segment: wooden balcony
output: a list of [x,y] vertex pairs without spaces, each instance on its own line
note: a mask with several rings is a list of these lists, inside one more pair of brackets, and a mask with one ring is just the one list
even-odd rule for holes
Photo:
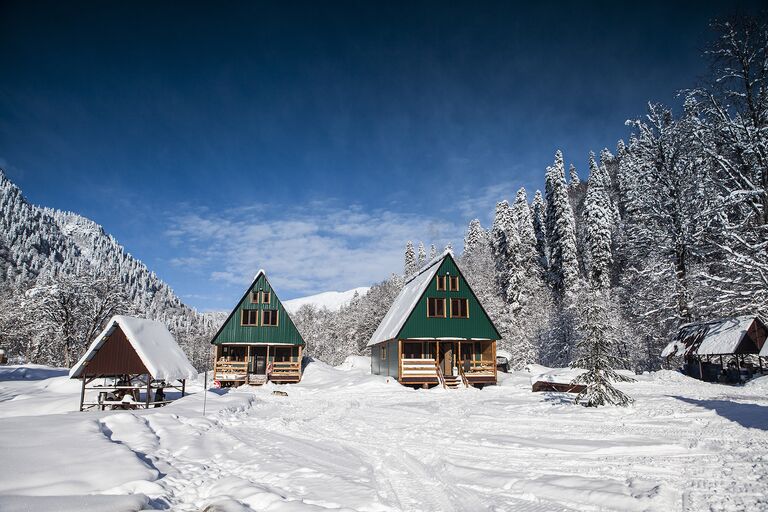
[[419,384],[423,383],[430,384],[439,383],[439,378],[437,364],[434,359],[402,359],[400,369],[400,382],[411,384]]

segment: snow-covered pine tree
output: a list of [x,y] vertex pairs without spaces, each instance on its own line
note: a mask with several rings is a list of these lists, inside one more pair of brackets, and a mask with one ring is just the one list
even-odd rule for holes
[[542,268],[546,269],[548,266],[546,254],[547,253],[546,242],[545,213],[545,203],[541,191],[537,189],[531,207],[531,212],[536,240],[536,249],[539,256]]
[[548,193],[546,207],[546,222],[548,234],[547,245],[549,249],[549,267],[551,279],[556,290],[563,294],[567,294],[575,289],[578,283],[578,267],[574,216],[569,200],[562,153],[558,150],[555,156],[555,164],[547,169],[547,185]]
[[488,243],[487,235],[480,222],[479,219],[473,219],[469,225],[464,240],[464,254],[470,254]]
[[591,407],[606,405],[626,406],[632,402],[631,398],[613,386],[613,382],[625,382],[633,380],[613,370],[622,364],[619,358],[615,356],[616,350],[616,338],[605,297],[605,290],[591,289],[586,300],[580,301],[579,328],[580,338],[577,348],[581,355],[571,363],[571,367],[587,370],[574,379],[573,384],[585,384],[585,389],[576,396],[576,403]]
[[426,252],[425,248],[424,243],[420,241],[419,243],[418,250],[418,256],[417,265],[419,269],[423,268],[427,261],[426,260]]
[[570,186],[577,186],[581,183],[576,167],[572,164],[570,164],[569,169]]
[[415,274],[418,270],[418,264],[415,253],[414,249],[413,242],[409,240],[406,245],[404,256],[404,275],[406,279],[410,277]]
[[600,169],[595,161],[594,153],[590,153],[589,165],[590,169],[583,215],[586,238],[585,264],[588,282],[594,289],[607,290],[610,284],[612,257],[612,210],[606,187],[604,168]]
[[516,195],[515,201],[512,206],[512,214],[518,231],[520,243],[520,250],[522,257],[525,261],[536,261],[537,257],[537,239],[533,219],[531,213],[531,208],[528,202],[527,193],[523,186],[518,191]]
[[437,256],[437,250],[435,244],[431,244],[430,248],[429,257],[429,261],[430,261],[434,260]]

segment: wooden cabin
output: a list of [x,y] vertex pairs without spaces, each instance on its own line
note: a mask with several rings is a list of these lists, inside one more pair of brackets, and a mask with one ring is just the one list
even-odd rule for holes
[[686,324],[681,326],[674,340],[665,347],[660,355],[668,361],[675,356],[683,359],[685,372],[689,375],[702,380],[714,382],[723,381],[731,383],[743,381],[745,375],[749,378],[755,374],[763,374],[763,363],[762,358],[768,356],[768,346],[766,342],[768,330],[760,318],[755,316],[741,316]]
[[167,404],[177,395],[184,396],[186,380],[197,378],[197,372],[163,323],[143,319],[119,315],[111,318],[104,329],[93,341],[85,353],[69,372],[70,379],[82,379],[80,399],[80,411],[88,409],[128,409],[158,407]]
[[214,346],[214,379],[217,385],[228,386],[247,384],[261,385],[269,381],[281,383],[300,382],[302,373],[302,353],[305,342],[270,284],[264,271],[260,269],[251,284],[214,337],[211,342]]
[[501,336],[464,277],[451,252],[448,250],[428,264],[407,281],[368,343],[371,351],[371,370],[373,374],[392,377],[402,384],[427,387],[438,385],[452,388],[496,384],[496,342]]

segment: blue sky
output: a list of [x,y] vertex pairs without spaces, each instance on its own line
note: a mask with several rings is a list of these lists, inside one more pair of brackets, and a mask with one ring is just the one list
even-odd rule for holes
[[188,303],[201,309],[228,309],[259,267],[267,270],[282,299],[367,285],[402,269],[402,248],[408,238],[460,248],[465,226],[475,216],[487,225],[497,200],[513,197],[518,187],[541,188],[544,170],[559,147],[585,176],[587,155],[627,136],[624,120],[642,115],[648,100],[675,102],[675,91],[695,84],[707,69],[700,52],[708,38],[707,19],[734,9],[754,10],[758,3],[652,3],[630,6],[617,2],[549,2],[522,8],[511,3],[227,2],[226,7],[191,3],[3,2],[0,13],[0,163],[33,203],[74,211],[95,220],[168,283]]

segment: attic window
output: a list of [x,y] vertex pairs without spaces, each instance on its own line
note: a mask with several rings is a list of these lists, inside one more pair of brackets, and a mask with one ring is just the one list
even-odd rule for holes
[[262,311],[262,326],[278,326],[278,310],[266,309]]
[[451,318],[469,318],[468,305],[468,300],[464,298],[451,298],[451,309],[450,314]]
[[436,279],[436,287],[438,291],[445,291],[446,289],[446,276],[437,276]]
[[250,295],[250,302],[255,304],[259,302],[259,296],[260,292],[258,291],[252,291]]
[[265,304],[269,304],[271,301],[271,292],[267,291],[262,291],[261,294],[261,303]]
[[243,309],[241,312],[241,324],[245,326],[258,326],[258,310],[248,309]]
[[446,314],[445,307],[445,298],[428,298],[427,309],[427,318],[445,318]]
[[458,291],[459,289],[459,277],[457,276],[450,276],[449,279],[449,290],[452,291]]

